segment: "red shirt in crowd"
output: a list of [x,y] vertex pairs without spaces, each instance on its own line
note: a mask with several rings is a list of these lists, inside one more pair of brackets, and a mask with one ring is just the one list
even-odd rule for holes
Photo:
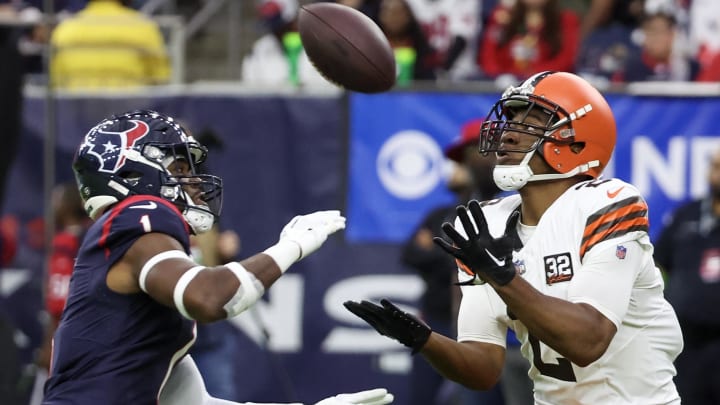
[[493,78],[503,74],[512,74],[519,78],[526,78],[537,72],[549,70],[556,71],[573,71],[578,48],[580,33],[580,20],[574,12],[567,10],[562,11],[560,24],[562,44],[557,54],[551,55],[550,45],[541,37],[542,23],[532,29],[528,28],[526,33],[516,35],[505,46],[498,46],[503,27],[510,22],[510,9],[500,4],[493,11],[483,35],[478,56],[478,63],[486,75]]
[[46,308],[49,314],[54,318],[59,319],[64,308],[68,293],[69,283],[80,244],[82,235],[69,231],[62,231],[55,235],[53,239],[51,256],[49,262],[46,297]]

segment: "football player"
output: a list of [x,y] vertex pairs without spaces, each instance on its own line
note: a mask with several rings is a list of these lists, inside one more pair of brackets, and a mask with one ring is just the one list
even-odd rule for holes
[[[214,267],[199,266],[190,258],[189,235],[208,231],[221,213],[222,181],[216,176],[198,173],[196,169],[206,158],[206,150],[171,118],[152,111],[133,111],[105,119],[86,134],[75,156],[73,166],[84,207],[94,223],[88,230],[79,251],[70,284],[66,306],[54,338],[50,375],[45,388],[44,404],[131,404],[207,405],[232,403],[208,396],[196,366],[187,352],[195,340],[195,322],[210,322],[236,316],[252,305],[292,264],[317,250],[330,235],[345,227],[345,218],[337,211],[321,211],[295,217],[284,227],[276,244],[244,260]],[[393,400],[384,388],[351,394],[343,394],[321,401],[322,405],[385,404]]]
[[439,238],[435,241],[456,259],[463,287],[456,342],[434,332],[417,318],[383,299],[380,306],[370,302],[346,302],[346,307],[378,330],[419,352],[444,376],[474,389],[488,389],[497,382],[504,364],[506,328],[513,328],[522,344],[522,353],[530,362],[529,376],[534,382],[535,404],[680,404],[680,398],[672,379],[676,373],[673,362],[684,345],[675,311],[663,297],[664,282],[652,258],[653,247],[648,236],[647,204],[634,186],[618,179],[599,177],[611,157],[617,137],[614,117],[604,97],[584,79],[566,72],[541,72],[529,78],[518,87],[509,87],[491,110],[481,129],[480,153],[495,153],[498,161],[493,173],[497,185],[504,190],[518,190],[516,195],[484,202],[473,201],[457,208],[455,224],[445,223],[442,228],[450,241]]

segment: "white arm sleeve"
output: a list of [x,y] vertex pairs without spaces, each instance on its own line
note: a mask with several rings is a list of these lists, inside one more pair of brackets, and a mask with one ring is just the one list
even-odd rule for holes
[[158,404],[161,405],[302,405],[301,403],[285,404],[270,404],[240,403],[211,397],[207,392],[201,375],[191,356],[187,355],[176,364],[161,392]]
[[457,341],[475,341],[495,344],[506,347],[506,340],[507,326],[497,319],[507,312],[506,306],[490,286],[486,285],[478,285],[462,286],[462,299],[460,305],[458,317],[458,328]]
[[595,247],[585,256],[581,270],[576,274],[568,291],[568,300],[575,303],[585,303],[591,305],[612,322],[619,327],[628,309],[631,294],[635,280],[646,264],[651,251],[646,250],[638,241],[633,240],[629,241],[619,241]]

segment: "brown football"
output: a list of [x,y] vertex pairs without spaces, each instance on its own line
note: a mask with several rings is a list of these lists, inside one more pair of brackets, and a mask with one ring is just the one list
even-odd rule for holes
[[303,6],[300,10],[298,18],[298,28],[304,48],[310,60],[322,75],[331,82],[343,88],[353,91],[365,93],[376,93],[386,91],[394,86],[396,78],[396,65],[393,51],[386,37],[378,25],[370,18],[354,8],[334,3],[321,2]]

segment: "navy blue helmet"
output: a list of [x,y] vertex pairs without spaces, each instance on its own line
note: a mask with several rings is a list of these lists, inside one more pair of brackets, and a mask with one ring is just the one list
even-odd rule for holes
[[[172,118],[150,110],[136,110],[112,116],[100,122],[86,134],[74,158],[73,168],[86,211],[91,218],[96,219],[111,205],[133,195],[150,195],[165,199],[176,205],[195,233],[208,231],[219,217],[222,206],[222,180],[216,176],[197,173],[198,167],[207,158],[207,149],[201,145]],[[181,175],[171,173],[167,168],[178,159],[185,159],[190,169],[190,173]],[[188,189],[196,190],[193,194],[200,197],[193,201]]]

